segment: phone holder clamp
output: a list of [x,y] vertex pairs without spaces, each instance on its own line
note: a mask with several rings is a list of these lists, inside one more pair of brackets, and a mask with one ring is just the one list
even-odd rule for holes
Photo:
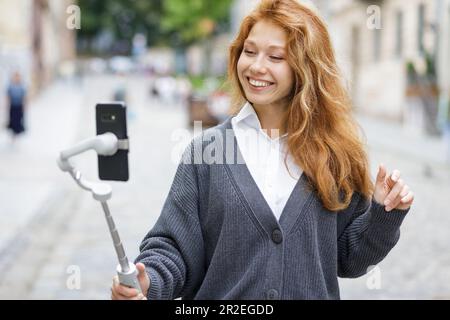
[[57,161],[59,168],[64,172],[69,172],[69,173],[79,186],[85,190],[92,192],[94,199],[100,201],[106,201],[110,199],[112,194],[112,190],[110,186],[104,183],[94,182],[86,180],[82,175],[82,173],[73,166],[70,160],[70,158],[90,150],[96,151],[98,155],[107,156],[112,156],[119,150],[129,150],[129,139],[120,140],[112,133],[106,133],[98,136],[84,140],[72,147],[62,151]]
[[137,271],[135,265],[129,262],[124,250],[123,246],[108,207],[107,202],[112,196],[112,190],[111,186],[105,183],[89,181],[83,177],[81,172],[74,167],[70,160],[70,158],[90,150],[94,150],[98,154],[102,156],[112,156],[119,150],[129,150],[129,139],[119,140],[114,133],[106,133],[82,141],[72,147],[62,151],[57,159],[57,163],[60,169],[64,172],[68,172],[79,186],[83,189],[91,192],[95,200],[100,201],[103,208],[110,232],[119,261],[117,268],[117,272],[120,283],[129,287],[135,288],[138,292],[142,292],[139,284],[137,280]]

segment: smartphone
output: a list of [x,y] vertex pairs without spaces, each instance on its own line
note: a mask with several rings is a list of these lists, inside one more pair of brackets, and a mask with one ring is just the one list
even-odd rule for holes
[[[109,132],[115,134],[119,140],[128,139],[127,132],[126,105],[122,102],[112,102],[110,103],[100,103],[96,105],[96,125],[97,135],[103,134]],[[98,172],[100,180],[113,181],[129,181],[128,154],[129,150],[123,150],[119,149],[113,156],[98,156]]]

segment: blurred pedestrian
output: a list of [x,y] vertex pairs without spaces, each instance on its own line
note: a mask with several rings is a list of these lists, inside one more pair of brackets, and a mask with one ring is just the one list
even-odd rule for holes
[[340,299],[338,277],[360,277],[385,258],[399,240],[401,225],[413,202],[414,196],[395,169],[391,175],[381,164],[375,181],[371,181],[367,154],[353,115],[349,97],[339,73],[326,25],[316,13],[295,0],[263,0],[257,9],[244,19],[236,39],[231,44],[228,72],[238,110],[236,115],[194,139],[185,152],[158,220],[142,241],[136,261],[143,295],[139,296],[137,291],[118,284],[116,277],[112,287],[112,299],[252,299]]
[[173,106],[175,102],[176,92],[176,81],[174,77],[169,74],[167,74],[157,79],[156,84],[159,96],[164,107],[171,107]]
[[119,71],[118,75],[118,79],[117,83],[113,92],[113,100],[117,102],[122,102],[127,103],[127,81],[125,73]]
[[26,96],[27,92],[21,76],[19,72],[15,72],[12,76],[9,84],[7,90],[7,103],[9,107],[9,118],[7,126],[11,133],[12,143],[14,143],[17,137],[21,134],[25,132],[25,122],[26,100]]
[[160,97],[159,92],[157,78],[155,77],[156,78],[152,79],[150,87],[150,91],[151,97],[153,101],[157,100],[158,101]]
[[128,96],[127,83],[127,78],[125,73],[123,72],[119,72],[118,75],[118,82],[113,92],[113,101],[118,102],[123,102],[127,107],[127,116],[130,121],[134,121],[136,117],[136,113],[134,112],[132,104]]
[[176,80],[176,96],[177,104],[183,107],[184,109],[187,108],[188,102],[188,100],[192,92],[192,87],[191,83],[187,77],[185,76],[179,76]]
[[439,118],[440,124],[442,128],[443,134],[443,139],[445,146],[445,159],[447,164],[450,164],[450,98],[447,92],[441,94],[439,102]]

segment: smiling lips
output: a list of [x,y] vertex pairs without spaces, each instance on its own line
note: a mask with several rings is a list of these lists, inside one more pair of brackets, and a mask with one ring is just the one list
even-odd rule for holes
[[266,81],[262,80],[258,80],[247,77],[247,79],[250,84],[253,88],[261,90],[261,89],[266,88],[274,84],[273,82]]

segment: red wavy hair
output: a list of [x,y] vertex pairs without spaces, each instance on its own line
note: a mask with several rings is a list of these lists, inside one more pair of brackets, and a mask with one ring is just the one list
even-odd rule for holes
[[355,191],[369,198],[372,196],[374,187],[370,177],[368,159],[360,128],[352,115],[351,101],[342,80],[328,32],[324,22],[314,11],[294,0],[263,0],[258,7],[243,20],[236,38],[232,43],[229,52],[228,81],[232,91],[233,108],[237,112],[246,100],[245,93],[239,81],[237,73],[237,64],[245,42],[253,26],[259,21],[267,20],[283,28],[288,35],[287,52],[287,60],[295,74],[295,85],[292,92],[292,98],[285,121],[288,135],[288,148],[295,161],[302,169],[317,192],[325,208],[331,211],[338,211],[348,207]]

